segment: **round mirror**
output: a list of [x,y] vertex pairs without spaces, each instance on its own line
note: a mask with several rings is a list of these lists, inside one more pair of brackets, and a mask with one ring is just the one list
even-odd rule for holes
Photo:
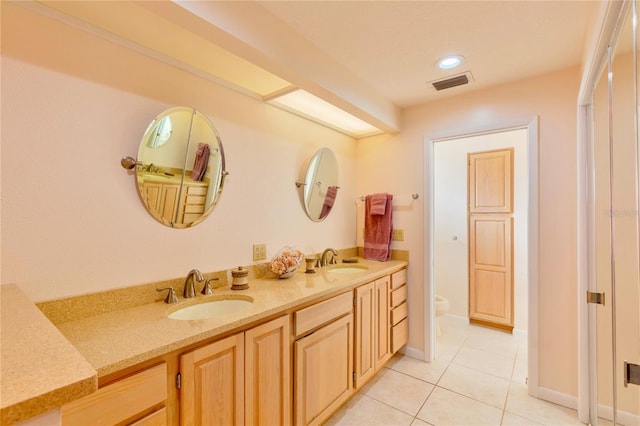
[[303,203],[307,214],[311,220],[318,222],[324,220],[328,215],[333,207],[339,189],[338,182],[338,165],[335,156],[331,150],[327,148],[321,148],[313,156],[308,165],[304,181],[302,184],[304,188],[303,195]]
[[174,107],[163,112],[152,121],[142,138],[138,152],[136,169],[138,190],[141,198],[150,214],[161,223],[171,227],[182,228],[193,226],[203,220],[213,209],[221,193],[224,176],[226,175],[224,153],[220,138],[215,128],[208,118],[193,108],[181,107]]

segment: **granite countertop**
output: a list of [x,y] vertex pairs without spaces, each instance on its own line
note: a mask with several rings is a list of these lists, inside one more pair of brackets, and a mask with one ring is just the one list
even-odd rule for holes
[[[181,298],[179,304],[151,303],[118,311],[110,312],[56,325],[58,329],[97,371],[99,378],[226,332],[232,331],[292,309],[320,298],[342,293],[378,277],[395,272],[407,266],[407,262],[398,260],[379,262],[360,259],[358,265],[366,265],[369,269],[362,272],[347,274],[328,273],[326,268],[319,268],[315,274],[306,274],[302,267],[289,279],[257,279],[249,282],[250,288],[246,290],[232,291],[228,286],[214,290],[214,295],[204,296],[198,294],[195,300]],[[233,313],[207,319],[186,321],[167,318],[168,314],[187,305],[238,295],[253,297],[253,302],[249,307]]]
[[[238,330],[265,319],[285,313],[317,300],[342,293],[384,275],[391,274],[406,267],[408,263],[402,260],[379,262],[359,259],[358,265],[368,267],[363,272],[349,273],[329,273],[328,268],[353,266],[348,264],[317,268],[315,274],[305,274],[303,266],[289,279],[262,278],[249,281],[249,289],[233,292],[229,286],[216,289],[212,295],[180,300],[178,304],[148,303],[54,324],[14,285],[1,285],[1,382],[0,421],[2,425],[16,423],[60,407],[66,403],[92,393],[97,389],[98,377],[102,377],[224,333]],[[201,320],[176,320],[168,318],[169,314],[185,306],[239,295],[254,299],[249,307],[230,314]]]
[[0,286],[0,337],[0,374],[1,378],[0,391],[0,425],[11,424],[42,414],[95,391],[97,387],[97,372],[92,366],[28,298],[17,286],[12,284]]

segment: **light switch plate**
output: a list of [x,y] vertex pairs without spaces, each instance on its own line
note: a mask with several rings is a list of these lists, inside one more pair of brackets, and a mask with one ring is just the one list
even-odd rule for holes
[[254,244],[253,247],[253,261],[258,261],[267,259],[266,258],[266,244]]
[[392,232],[392,240],[395,241],[404,241],[404,230],[402,229],[393,229]]

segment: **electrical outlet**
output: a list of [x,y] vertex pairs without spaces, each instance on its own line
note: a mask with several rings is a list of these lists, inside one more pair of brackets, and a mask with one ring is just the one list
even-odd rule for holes
[[253,247],[253,261],[265,260],[266,258],[266,244],[254,244]]
[[402,229],[393,229],[392,232],[392,240],[395,241],[404,241],[404,230]]

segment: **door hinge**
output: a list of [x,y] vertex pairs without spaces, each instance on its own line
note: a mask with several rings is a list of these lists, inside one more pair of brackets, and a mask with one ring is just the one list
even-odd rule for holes
[[178,372],[176,376],[176,385],[177,389],[181,389],[181,374]]
[[353,306],[356,307],[357,305],[357,299],[355,296],[353,299]]
[[624,361],[624,385],[626,388],[630,384],[640,385],[640,365],[631,363]]
[[587,303],[590,304],[599,304],[604,306],[605,304],[605,293],[603,292],[595,292],[587,291]]
[[354,370],[352,373],[353,386],[355,387],[356,383],[356,374]]

